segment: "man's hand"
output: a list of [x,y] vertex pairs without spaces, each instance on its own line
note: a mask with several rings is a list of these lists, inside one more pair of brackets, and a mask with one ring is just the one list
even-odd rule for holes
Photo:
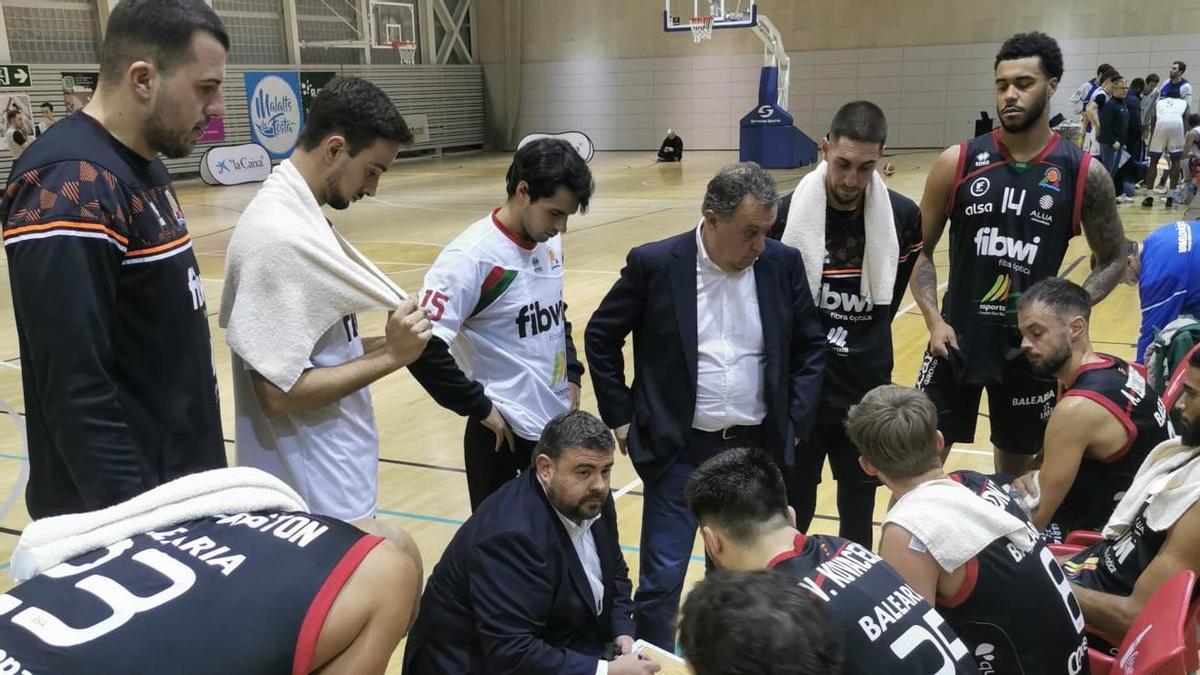
[[614,429],[613,430],[620,452],[624,455],[628,455],[628,446],[627,448],[629,428],[630,426],[628,423]]
[[949,348],[958,349],[957,335],[953,327],[943,320],[938,320],[930,329],[930,349],[935,356],[945,359],[949,357]]
[[388,348],[399,367],[407,366],[421,356],[432,334],[432,325],[424,309],[420,308],[413,299],[405,299],[389,317],[386,327],[386,339]]
[[571,404],[571,411],[577,411],[580,405],[581,389],[580,385],[569,383],[569,392]]
[[608,671],[609,675],[645,675],[658,672],[662,667],[652,661],[631,653],[621,656],[609,664]]
[[498,452],[503,444],[507,443],[510,452],[515,453],[515,440],[511,429],[506,422],[498,408],[493,404],[491,410],[486,418],[482,419],[481,423],[496,435],[496,441],[494,450]]
[[621,635],[616,638],[615,643],[619,651],[620,656],[632,653],[634,643],[634,639],[632,637],[625,635]]

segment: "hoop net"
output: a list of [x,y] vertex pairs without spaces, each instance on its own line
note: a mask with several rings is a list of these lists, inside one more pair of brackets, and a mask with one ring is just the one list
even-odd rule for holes
[[417,46],[415,42],[403,41],[393,41],[391,45],[394,51],[399,55],[401,65],[414,65],[416,61],[416,54]]
[[704,40],[708,40],[712,38],[714,16],[700,16],[698,17],[691,17],[690,22],[691,33],[695,44]]

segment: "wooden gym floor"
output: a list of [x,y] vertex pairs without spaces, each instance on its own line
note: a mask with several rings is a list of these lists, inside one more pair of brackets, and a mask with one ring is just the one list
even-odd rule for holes
[[[565,237],[565,292],[582,357],[582,334],[588,318],[615,280],[629,248],[695,227],[705,186],[718,167],[737,160],[736,152],[689,152],[684,164],[654,164],[652,152],[601,152],[591,162],[597,188],[588,214],[571,217]],[[330,215],[336,227],[408,292],[417,293],[426,270],[446,243],[503,200],[508,154],[476,154],[396,163],[382,179],[377,196]],[[436,405],[404,370],[377,382],[372,389],[381,441],[379,517],[396,520],[414,535],[422,551],[428,574],[458,526],[469,515],[461,448],[464,420]],[[190,180],[177,185],[201,267],[223,400],[223,421],[231,461],[234,423],[229,351],[216,319],[223,277],[224,252],[239,215],[258,187],[213,188]],[[0,560],[6,561],[29,518],[17,490],[24,449],[15,424],[0,421],[0,509],[0,550]],[[1135,290],[1122,285],[1093,314],[1091,334],[1097,349],[1131,359],[1139,320]],[[618,457],[612,477],[623,547],[636,585],[641,506],[640,484],[627,458]],[[0,275],[0,401],[23,412],[19,354],[7,274]],[[894,381],[911,386],[928,336],[919,312],[906,295],[893,325],[896,359]],[[934,151],[899,151],[891,159],[899,170],[889,180],[891,187],[918,201]],[[1145,210],[1136,204],[1119,207],[1129,237],[1140,239],[1159,225],[1182,217],[1182,208]],[[953,448],[948,467],[991,470],[988,418],[981,417],[974,444]],[[826,470],[812,532],[836,533],[838,523],[832,482]],[[1066,276],[1079,282],[1087,276],[1087,242],[1081,236],[1073,240],[1063,263]],[[782,193],[793,187],[807,169],[774,171]],[[364,336],[382,334],[383,316],[360,316]],[[702,543],[697,540],[688,586],[703,575]],[[590,380],[584,379],[582,408],[597,411]],[[936,258],[945,281],[946,236]],[[876,519],[883,514],[888,497],[878,495]],[[13,584],[4,578],[0,591]]]

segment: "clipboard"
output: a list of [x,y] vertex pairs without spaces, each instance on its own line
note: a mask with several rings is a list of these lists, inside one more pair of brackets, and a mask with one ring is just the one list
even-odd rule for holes
[[654,645],[643,640],[637,640],[634,644],[632,649],[634,653],[653,661],[662,667],[657,675],[692,675],[690,670],[683,659]]

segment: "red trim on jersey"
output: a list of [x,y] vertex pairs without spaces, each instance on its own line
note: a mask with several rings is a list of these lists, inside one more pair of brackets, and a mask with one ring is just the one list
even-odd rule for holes
[[1066,389],[1072,388],[1082,374],[1095,370],[1100,370],[1110,368],[1116,364],[1116,359],[1112,356],[1100,353],[1094,353],[1099,360],[1091,363],[1083,364],[1072,376],[1068,384],[1066,385]]
[[[1051,138],[1039,153],[1034,157],[1025,163],[1034,164],[1042,162],[1057,146],[1062,137],[1056,132],[1052,131]],[[993,139],[1002,157],[1007,161],[1016,161],[1009,150],[1001,140],[1000,129],[998,128],[992,131]]]
[[1116,452],[1106,457],[1093,459],[1101,463],[1112,463],[1121,459],[1128,451],[1137,438],[1137,429],[1128,412],[1100,393],[1089,390],[1072,390],[1065,392],[1064,397],[1081,397],[1094,401],[1110,412],[1125,428],[1127,432],[1127,439],[1125,444]]
[[1073,236],[1077,236],[1082,233],[1081,218],[1081,209],[1084,198],[1085,185],[1092,158],[1091,154],[1083,153],[1079,171],[1077,175],[1074,197],[1073,218],[1072,222],[1073,228]]
[[937,600],[936,604],[940,607],[945,607],[949,609],[955,608],[965,602],[973,592],[977,584],[979,571],[979,563],[977,558],[972,558],[965,564],[966,575],[959,589],[954,595],[949,598]]
[[507,227],[497,216],[500,206],[492,210],[491,217],[494,225],[511,241],[520,247],[526,250],[532,250],[536,247],[537,243],[520,236]]
[[309,607],[303,620],[297,641],[292,670],[292,675],[307,675],[310,671],[319,635],[329,611],[343,587],[367,555],[385,539],[374,535],[365,535],[351,546],[324,581]]
[[789,559],[799,556],[803,549],[806,543],[807,537],[804,533],[797,533],[794,538],[793,543],[793,550],[783,552],[775,556],[768,562],[766,567],[770,569],[783,562]]
[[968,142],[965,141],[959,144],[959,155],[956,166],[955,178],[948,196],[945,211],[946,218],[950,218],[955,204],[956,193],[960,186],[965,182],[966,178],[962,176],[967,154]]

